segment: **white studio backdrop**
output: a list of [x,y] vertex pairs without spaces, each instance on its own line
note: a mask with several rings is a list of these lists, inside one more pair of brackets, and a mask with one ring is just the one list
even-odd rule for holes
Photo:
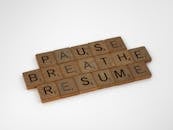
[[[37,0],[0,0],[0,73],[0,90],[0,130],[36,130],[40,129],[45,130],[49,129],[54,130],[60,129],[61,130],[106,130],[173,130],[173,80],[172,76],[173,70],[172,68],[173,64],[173,1],[169,0],[90,0]],[[43,52],[82,44],[115,36],[122,36],[128,49],[140,46],[146,46],[153,59],[151,63],[147,64],[152,73],[152,78],[140,81],[122,85],[118,87],[113,87],[63,99],[48,103],[41,104],[37,90],[26,90],[22,75],[23,72],[38,68],[35,57],[35,54]]]

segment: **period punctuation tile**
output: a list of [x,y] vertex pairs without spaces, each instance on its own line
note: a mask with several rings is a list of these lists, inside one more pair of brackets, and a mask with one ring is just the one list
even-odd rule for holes
[[147,50],[143,45],[142,47],[134,48],[135,49],[130,49],[129,52],[132,56],[135,62],[141,62],[139,61],[150,62],[151,60],[151,58]]
[[68,62],[74,60],[73,54],[72,53],[70,49],[71,48],[65,48],[63,49],[55,50],[54,53],[56,59],[58,64],[65,63],[63,62]]
[[43,76],[46,82],[47,80],[47,82],[59,80],[63,78],[63,77],[60,71],[59,66],[55,65],[54,66],[50,66],[42,68],[41,69]]
[[134,81],[134,79],[132,75],[127,66],[120,66],[118,67],[114,67],[110,69],[111,72],[114,78],[115,82],[115,84],[121,84],[128,83]]
[[71,48],[73,54],[76,60],[77,59],[85,58],[91,56],[92,56],[92,54],[88,45],[86,44],[84,45],[76,46]]
[[80,93],[82,93],[94,90],[98,89],[97,86],[97,84],[95,82],[93,77],[91,73],[85,73],[87,74],[83,74],[75,77],[75,80],[79,89]]
[[78,63],[82,72],[85,73],[89,72],[96,71],[98,68],[94,59],[95,58],[84,58],[86,59],[82,59],[78,61]]
[[117,37],[113,38],[105,39],[104,41],[107,45],[109,50],[111,51],[109,52],[116,52],[120,51],[125,50],[127,49],[121,37]]
[[37,87],[40,97],[40,98],[43,103],[55,100],[60,98],[60,95],[57,87],[55,83],[51,82],[52,83],[46,83],[39,86],[38,85],[38,89]]
[[44,79],[43,78],[40,70],[38,69],[36,70],[34,70],[26,72],[23,73],[24,80],[26,85],[27,89],[31,89],[35,88],[39,85],[43,84],[44,83]]
[[106,45],[103,40],[99,41],[96,41],[88,44],[91,49],[92,53],[94,56],[97,55],[108,53],[109,51]]
[[41,67],[46,67],[47,66],[56,64],[56,60],[53,54],[53,52],[48,52],[44,53],[38,54],[36,56],[37,62],[40,68]]
[[94,72],[93,71],[93,76],[98,86],[98,88],[100,88],[109,87],[114,85],[114,80],[112,75],[108,69],[104,70],[102,70]]
[[80,93],[79,92],[79,91],[75,82],[72,78],[67,78],[69,79],[64,79],[56,82],[56,84],[58,87],[61,97],[65,97],[72,96]]
[[60,67],[61,71],[65,78],[66,76],[66,78],[70,77],[80,74],[80,71],[77,63],[73,61],[74,62],[69,62],[61,64]]
[[114,58],[110,55],[112,54],[106,54],[102,55],[99,55],[95,57],[95,60],[97,64],[100,69],[104,69],[115,66],[113,59]]
[[121,51],[114,53],[112,53],[112,56],[114,60],[115,65],[118,66],[130,64],[134,62],[132,58],[132,57],[126,49],[125,51]]
[[132,74],[135,79],[135,80],[139,80],[146,79],[151,77],[151,72],[150,71],[144,62],[138,62],[140,63],[136,63],[129,65],[128,66]]

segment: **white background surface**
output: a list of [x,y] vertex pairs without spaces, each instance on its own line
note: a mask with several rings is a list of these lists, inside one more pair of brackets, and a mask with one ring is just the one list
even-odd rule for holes
[[[0,0],[0,90],[0,130],[48,130],[97,130],[173,130],[173,80],[172,76],[173,72],[172,66],[173,66],[173,1],[171,0],[114,0],[67,0],[46,0],[48,1],[40,0]],[[36,63],[35,54],[46,51],[72,46],[116,36],[122,36],[128,48],[132,48],[145,45],[150,53],[153,60],[148,65],[153,75],[151,79],[134,82],[132,83],[88,93],[48,103],[42,104],[36,90],[26,90],[22,76],[22,72],[38,68]]]

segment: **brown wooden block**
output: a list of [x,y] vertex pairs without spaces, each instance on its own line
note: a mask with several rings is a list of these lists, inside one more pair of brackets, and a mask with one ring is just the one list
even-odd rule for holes
[[65,97],[72,96],[80,93],[79,92],[79,91],[76,84],[75,85],[75,81],[71,78],[67,78],[69,79],[64,79],[56,82],[56,84],[58,87],[60,94],[61,97]]
[[47,80],[47,82],[59,80],[63,78],[63,77],[58,66],[56,65],[52,66],[50,66],[42,68],[41,69],[43,76],[46,82]]
[[135,49],[130,49],[129,52],[132,56],[135,62],[141,62],[139,61],[150,62],[151,60],[151,58],[147,50],[143,45],[142,47],[134,48]]
[[39,85],[43,84],[44,83],[44,79],[43,78],[40,70],[38,68],[37,70],[27,71],[29,72],[24,72],[23,75],[27,89],[31,89],[35,88]]
[[93,42],[88,44],[91,49],[92,53],[94,56],[102,54],[108,53],[109,51],[105,43],[103,42],[105,41],[95,41],[97,42]]
[[91,72],[97,70],[98,69],[95,61],[94,58],[84,58],[86,59],[82,59],[78,61],[80,68],[83,73]]
[[114,67],[110,69],[111,72],[114,78],[115,82],[115,84],[121,84],[128,83],[134,81],[134,79],[127,66],[121,66],[117,67]]
[[144,62],[138,62],[140,63],[136,63],[128,65],[129,68],[132,74],[135,79],[136,80],[140,80],[144,79],[149,78],[151,77],[151,73],[148,68]]
[[39,66],[40,67],[46,67],[47,66],[56,64],[56,61],[54,56],[52,52],[48,52],[44,53],[41,53],[36,55],[37,62]]
[[110,52],[118,52],[116,51],[126,50],[127,49],[121,37],[116,37],[114,38],[110,38],[103,41],[107,44],[107,45]]
[[130,64],[134,62],[132,58],[132,57],[126,49],[125,51],[121,51],[114,53],[112,53],[112,56],[114,60],[115,65],[118,66]]
[[82,93],[94,90],[98,89],[96,84],[91,73],[85,73],[87,74],[83,74],[75,77],[75,80],[79,89],[80,93]]
[[85,58],[91,56],[92,56],[92,54],[88,45],[86,44],[84,45],[76,46],[71,48],[73,54],[76,60],[77,59]]
[[39,86],[38,85],[38,89],[37,87],[40,97],[40,98],[43,103],[55,100],[60,98],[60,95],[57,87],[55,83],[47,83],[43,84]]
[[68,78],[66,77],[71,77],[79,74],[80,72],[79,68],[76,62],[72,61],[74,62],[69,62],[61,64],[60,67],[61,71],[64,76],[64,77]]
[[97,84],[98,88],[100,88],[109,87],[114,85],[114,80],[112,75],[108,69],[104,70],[100,70],[92,73],[95,80]]
[[74,58],[72,53],[70,49],[71,48],[65,48],[63,49],[55,50],[54,52],[55,58],[57,61],[57,63],[61,64],[62,63],[72,61]]
[[112,54],[106,54],[102,55],[99,55],[95,57],[95,60],[97,64],[100,69],[104,69],[115,66],[113,59],[114,58],[110,55]]

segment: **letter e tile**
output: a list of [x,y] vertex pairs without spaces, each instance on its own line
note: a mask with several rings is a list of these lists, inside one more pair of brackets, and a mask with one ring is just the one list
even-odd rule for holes
[[69,79],[64,79],[56,82],[57,85],[60,93],[61,97],[65,97],[72,96],[80,93],[79,92],[79,91],[76,84],[75,85],[75,81],[71,78],[67,78]]
[[139,80],[146,79],[151,77],[151,73],[148,68],[144,62],[139,62],[141,63],[136,63],[129,65],[128,66],[132,74],[135,79],[135,80]]

